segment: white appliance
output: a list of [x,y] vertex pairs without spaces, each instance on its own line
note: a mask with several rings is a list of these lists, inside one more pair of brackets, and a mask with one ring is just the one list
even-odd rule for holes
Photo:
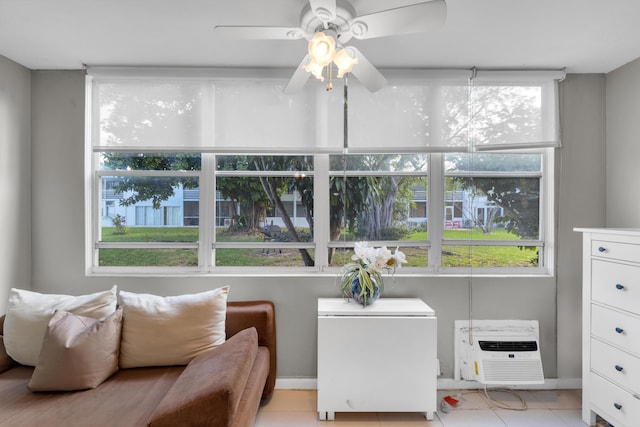
[[437,320],[434,310],[419,298],[389,298],[385,297],[366,307],[342,298],[318,298],[317,394],[317,406],[320,420],[335,420],[335,412],[422,412],[428,420],[433,420],[437,405]]
[[455,360],[454,371],[456,380],[468,380],[490,385],[521,385],[544,384],[544,376],[540,353],[539,336],[539,326],[537,320],[472,320],[455,320]]

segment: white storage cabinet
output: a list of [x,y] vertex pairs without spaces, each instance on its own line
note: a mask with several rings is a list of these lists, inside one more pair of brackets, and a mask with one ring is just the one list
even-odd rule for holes
[[436,410],[437,344],[437,321],[434,311],[419,298],[382,298],[367,307],[339,298],[318,299],[318,411],[320,420],[333,420],[336,412],[423,412],[428,420],[432,420]]
[[634,427],[640,424],[640,229],[575,229],[583,233],[583,380],[582,420],[592,426],[596,424],[596,413],[617,427]]

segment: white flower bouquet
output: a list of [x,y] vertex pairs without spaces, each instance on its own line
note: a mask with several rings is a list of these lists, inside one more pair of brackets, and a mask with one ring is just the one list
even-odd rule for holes
[[364,305],[368,305],[380,296],[384,289],[384,285],[382,276],[382,272],[386,270],[390,274],[394,274],[397,268],[407,261],[405,254],[396,247],[394,254],[384,246],[376,248],[370,245],[368,241],[355,242],[354,249],[353,262],[346,264],[342,270],[342,275],[341,288],[343,295],[347,298],[353,298]]

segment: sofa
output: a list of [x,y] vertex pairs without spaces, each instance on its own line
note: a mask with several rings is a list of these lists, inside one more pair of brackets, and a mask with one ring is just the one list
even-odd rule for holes
[[94,388],[81,391],[63,391],[33,392],[28,387],[35,367],[18,364],[6,353],[3,338],[6,331],[5,316],[0,317],[0,426],[144,426],[225,426],[242,427],[253,426],[260,404],[269,400],[275,387],[276,369],[276,337],[274,305],[267,301],[248,301],[244,302],[226,302],[225,342],[198,355],[184,366],[155,366],[121,369]]

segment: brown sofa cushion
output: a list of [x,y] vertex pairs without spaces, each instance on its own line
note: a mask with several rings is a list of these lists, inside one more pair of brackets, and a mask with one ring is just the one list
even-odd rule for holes
[[238,406],[258,351],[258,336],[256,328],[248,328],[236,334],[221,345],[198,356],[192,360],[155,410],[148,425],[153,426],[228,426]]
[[16,365],[16,363],[6,352],[4,345],[3,337],[4,336],[0,335],[0,373],[3,372]]

